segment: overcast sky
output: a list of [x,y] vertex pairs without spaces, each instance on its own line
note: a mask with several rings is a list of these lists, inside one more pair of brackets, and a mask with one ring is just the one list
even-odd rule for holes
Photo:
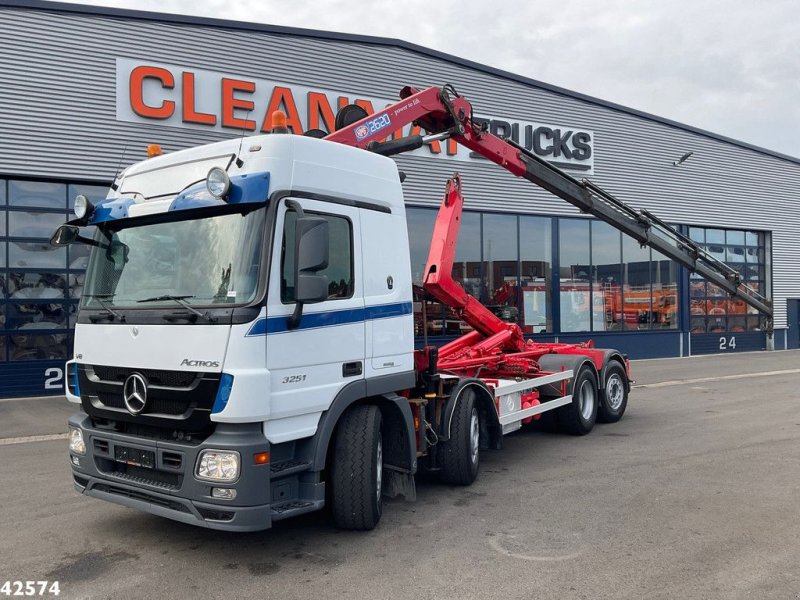
[[226,0],[97,0],[79,3],[139,9],[397,38],[681,122],[800,158],[800,2],[796,0],[499,0],[490,3],[473,0],[403,0],[395,2],[344,0],[268,0],[241,2]]

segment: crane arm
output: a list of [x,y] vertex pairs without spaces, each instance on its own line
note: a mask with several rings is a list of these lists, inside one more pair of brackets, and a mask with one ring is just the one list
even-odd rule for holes
[[[328,135],[325,139],[363,148],[388,155],[414,149],[431,140],[451,138],[516,175],[522,177],[568,202],[582,211],[596,217],[703,277],[772,319],[773,310],[771,301],[743,282],[739,273],[721,261],[716,259],[690,239],[646,210],[635,210],[585,178],[578,180],[510,140],[499,138],[474,121],[472,105],[448,85],[441,88],[431,87],[420,91],[412,87],[402,88],[400,101]],[[410,123],[417,123],[431,134],[426,137],[418,135],[385,142],[379,141]]]

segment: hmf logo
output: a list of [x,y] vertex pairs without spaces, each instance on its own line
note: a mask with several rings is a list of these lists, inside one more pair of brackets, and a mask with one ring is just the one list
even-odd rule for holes
[[[310,129],[333,130],[335,114],[341,107],[351,103],[361,106],[370,114],[394,103],[391,99],[368,97],[354,97],[346,93],[315,89],[260,79],[236,77],[211,71],[118,58],[116,62],[117,119],[132,122],[159,123],[170,126],[261,133],[270,130],[270,115],[277,109],[287,114],[287,125],[296,135]],[[485,124],[493,134],[512,139],[538,155],[562,167],[591,175],[593,168],[593,133],[584,129],[484,116],[475,119]],[[443,143],[433,142],[411,154],[468,161],[476,159],[468,150],[449,140]],[[420,132],[419,127],[409,125],[401,130],[387,132],[386,139],[395,139]]]

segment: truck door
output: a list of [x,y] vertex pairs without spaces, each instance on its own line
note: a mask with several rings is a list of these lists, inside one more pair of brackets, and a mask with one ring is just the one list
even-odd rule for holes
[[305,305],[298,326],[290,329],[288,319],[295,309],[293,272],[294,266],[294,232],[297,212],[282,201],[277,211],[275,235],[273,242],[267,304],[267,367],[270,373],[271,400],[269,430],[275,439],[300,433],[305,428],[313,432],[321,412],[327,409],[339,390],[351,382],[364,379],[365,331],[359,210],[353,207],[308,199],[296,199],[306,215],[326,218],[329,224],[329,266],[317,273],[329,277],[329,297],[321,302]]

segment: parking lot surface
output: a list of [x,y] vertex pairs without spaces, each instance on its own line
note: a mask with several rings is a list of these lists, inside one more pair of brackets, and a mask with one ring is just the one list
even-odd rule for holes
[[419,480],[417,502],[387,501],[379,528],[369,533],[338,531],[323,512],[279,523],[270,531],[234,535],[189,526],[81,496],[73,490],[66,452],[66,415],[73,411],[63,398],[0,401],[0,580],[59,580],[62,598],[440,598],[466,599],[555,598],[800,598],[800,351],[635,362],[633,368],[636,381],[625,418],[615,425],[597,425],[591,434],[580,438],[528,429],[506,437],[504,451],[483,452],[479,479],[466,489]]

